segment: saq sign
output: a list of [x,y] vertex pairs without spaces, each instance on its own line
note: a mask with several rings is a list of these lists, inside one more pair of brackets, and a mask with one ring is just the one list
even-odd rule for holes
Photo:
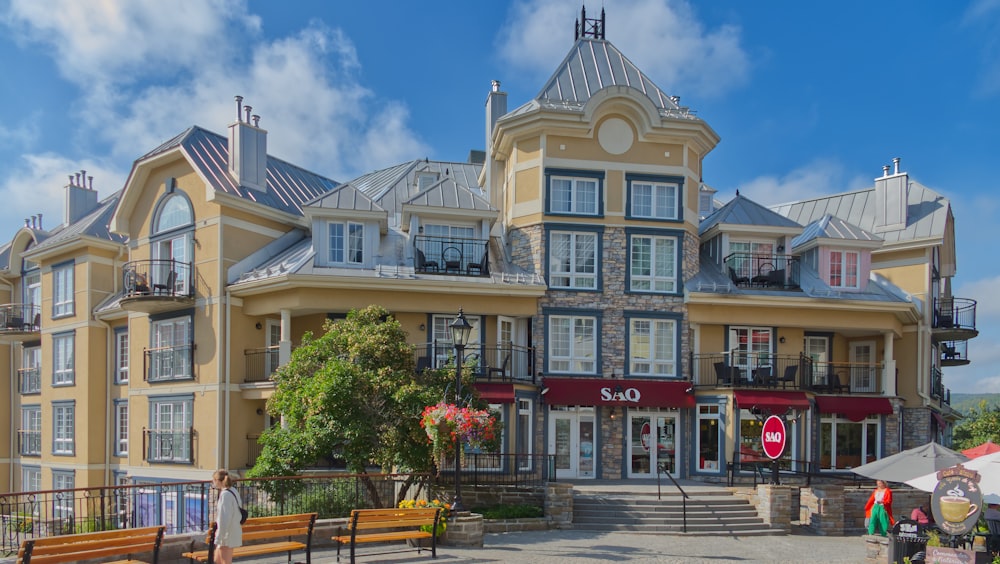
[[762,428],[762,445],[765,455],[773,460],[781,457],[784,451],[786,440],[786,433],[784,421],[780,417],[772,415],[766,419]]
[[604,401],[627,401],[635,403],[641,399],[641,395],[638,389],[632,387],[622,390],[620,387],[613,391],[610,387],[602,387],[600,390],[601,399]]

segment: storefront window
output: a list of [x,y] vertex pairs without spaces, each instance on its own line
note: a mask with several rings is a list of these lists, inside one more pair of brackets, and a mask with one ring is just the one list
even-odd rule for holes
[[843,418],[825,417],[821,421],[819,442],[820,460],[820,468],[831,470],[853,468],[878,459],[879,444],[879,421],[877,417],[872,417],[860,422],[854,422]]
[[720,467],[720,444],[719,433],[720,429],[719,420],[719,405],[701,405],[698,409],[698,441],[697,448],[699,453],[698,466],[698,471],[717,471]]
[[[764,418],[754,414],[750,410],[744,409],[740,413],[740,426],[739,449],[736,455],[740,462],[744,464],[759,463],[768,463],[771,459],[764,454],[762,443],[762,433]],[[798,422],[795,418],[790,421],[786,419],[786,444],[783,454],[778,460],[780,468],[784,470],[794,469],[793,462],[793,438],[798,435]]]

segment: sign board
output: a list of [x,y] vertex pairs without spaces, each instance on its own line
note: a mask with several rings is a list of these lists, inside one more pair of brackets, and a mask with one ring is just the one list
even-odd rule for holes
[[982,492],[979,486],[980,476],[978,472],[958,466],[938,471],[938,481],[931,498],[931,510],[938,528],[950,535],[963,535],[969,532],[975,527],[983,506]]
[[765,455],[773,460],[781,457],[784,451],[786,442],[786,431],[784,422],[779,416],[772,415],[767,418],[764,423],[762,429],[762,447]]

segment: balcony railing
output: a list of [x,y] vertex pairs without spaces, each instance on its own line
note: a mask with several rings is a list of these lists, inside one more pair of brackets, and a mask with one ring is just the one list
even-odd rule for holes
[[692,367],[696,372],[692,381],[701,386],[752,388],[756,387],[807,390],[822,393],[881,393],[881,377],[884,370],[882,364],[831,362],[816,362],[804,354],[796,355],[781,355],[750,353],[735,351],[726,353],[692,354]]
[[19,391],[22,395],[37,394],[41,392],[41,372],[39,367],[18,368],[18,387]]
[[158,382],[182,380],[193,380],[193,344],[151,349],[144,349],[144,379],[148,382]]
[[976,301],[971,299],[963,298],[948,297],[934,299],[934,317],[933,322],[934,336],[941,340],[969,339],[979,334],[976,325]]
[[18,451],[21,456],[40,456],[42,451],[41,444],[41,430],[18,430]]
[[454,238],[418,235],[414,239],[414,269],[420,273],[448,274],[470,276],[489,276],[488,243],[487,239]]
[[15,304],[0,304],[0,334],[13,334],[36,333],[40,331],[41,319],[41,311],[40,306],[33,304]]
[[245,365],[245,370],[244,383],[258,383],[270,381],[271,377],[279,366],[279,347],[274,346],[256,349],[248,349],[244,351]]
[[193,290],[192,271],[190,263],[180,262],[173,260],[142,260],[126,262],[123,266],[123,283],[124,299],[138,299],[187,298],[193,296]]
[[[535,383],[533,365],[533,348],[515,345],[489,345],[475,344],[467,346],[464,350],[464,367],[471,367],[477,379],[485,381]],[[418,372],[430,368],[440,368],[455,365],[455,347],[449,342],[436,341],[428,344],[415,346],[416,368]]]
[[931,396],[944,402],[950,404],[950,391],[944,387],[943,380],[943,374],[941,369],[937,367],[931,367]]
[[157,463],[193,463],[193,452],[192,447],[194,439],[194,428],[189,428],[185,430],[165,430],[143,429],[143,450],[146,462]]
[[956,340],[954,341],[945,341],[940,343],[939,348],[941,356],[940,360],[941,366],[955,366],[966,365],[970,363],[968,355],[968,341],[964,340]]
[[724,258],[723,267],[732,282],[738,286],[752,288],[798,288],[800,284],[800,262],[799,257],[790,255],[750,253],[732,253]]

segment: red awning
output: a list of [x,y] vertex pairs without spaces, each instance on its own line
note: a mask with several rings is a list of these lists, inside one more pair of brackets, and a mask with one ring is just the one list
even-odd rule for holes
[[888,398],[870,397],[822,396],[817,396],[816,399],[818,408],[821,413],[838,413],[852,421],[861,421],[870,415],[882,414],[887,415],[894,413]]
[[[947,426],[947,422],[941,414],[935,411],[930,411],[933,417],[937,423],[939,430],[945,430]],[[970,455],[965,455],[968,456]]]
[[475,386],[479,392],[480,398],[488,403],[493,403],[510,404],[514,403],[515,396],[513,384],[493,383],[476,383]]
[[624,380],[600,378],[561,378],[545,377],[543,387],[544,401],[550,405],[605,405],[631,407],[659,407],[692,408],[696,405],[692,382],[684,381]]
[[757,408],[763,410],[768,410],[773,414],[778,414],[786,411],[791,408],[801,410],[808,409],[810,405],[805,393],[799,392],[761,391],[747,390],[736,390],[735,399],[740,408],[745,409]]

